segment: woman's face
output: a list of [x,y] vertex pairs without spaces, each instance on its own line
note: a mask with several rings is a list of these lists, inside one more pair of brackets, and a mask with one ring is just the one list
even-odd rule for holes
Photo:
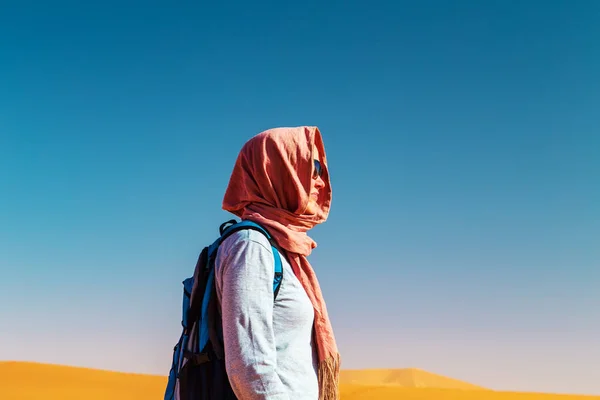
[[[318,210],[318,205],[319,191],[325,187],[325,183],[321,177],[321,176],[316,173],[316,166],[313,165],[313,169],[312,180],[309,202],[306,211],[307,214],[315,214]],[[314,160],[320,162],[320,155],[318,150],[315,145],[313,148]]]

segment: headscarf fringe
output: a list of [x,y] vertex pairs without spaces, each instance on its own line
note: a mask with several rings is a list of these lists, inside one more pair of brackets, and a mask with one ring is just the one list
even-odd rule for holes
[[338,354],[335,356],[331,356],[319,363],[318,370],[319,392],[319,400],[339,400],[339,382],[340,360],[340,355]]

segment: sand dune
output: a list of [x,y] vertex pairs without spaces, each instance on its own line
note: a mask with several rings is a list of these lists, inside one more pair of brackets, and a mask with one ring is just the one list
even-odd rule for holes
[[17,362],[2,362],[0,366],[0,399],[6,400],[115,400],[120,399],[124,400],[161,399],[165,388],[166,377],[131,374],[53,365]]
[[407,388],[396,386],[372,386],[362,385],[342,384],[341,389],[341,399],[344,400],[599,400],[600,396],[560,395],[552,394],[507,392],[453,389],[425,388]]
[[[167,377],[114,372],[55,365],[21,362],[0,362],[0,399],[5,400],[143,400],[162,400]],[[466,383],[415,369],[404,370],[382,370],[344,371],[342,376],[341,395],[342,400],[399,400],[600,400],[600,396],[587,396],[500,392],[488,390]]]
[[340,379],[343,384],[355,384],[375,386],[390,385],[399,386],[407,388],[431,388],[450,389],[473,390],[486,390],[485,388],[418,369],[379,369],[357,370],[342,370]]

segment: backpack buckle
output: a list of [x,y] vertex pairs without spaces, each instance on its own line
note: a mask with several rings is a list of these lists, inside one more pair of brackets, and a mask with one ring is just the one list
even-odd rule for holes
[[212,361],[212,360],[208,352],[196,353],[190,352],[189,350],[185,350],[184,353],[184,357],[188,360],[188,364],[192,366],[195,366],[203,364]]

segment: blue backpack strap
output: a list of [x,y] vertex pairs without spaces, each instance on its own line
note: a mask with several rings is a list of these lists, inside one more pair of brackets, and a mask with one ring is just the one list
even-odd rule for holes
[[[247,229],[257,230],[266,236],[272,246],[274,258],[274,279],[273,283],[274,299],[275,300],[281,286],[283,275],[281,259],[279,252],[271,235],[261,226],[251,221],[245,221],[237,222],[234,220],[230,220],[220,226],[220,230],[221,236],[217,239],[208,247],[207,255],[209,266],[206,287],[203,298],[201,303],[199,333],[199,348],[201,352],[209,341],[210,331],[208,321],[209,306],[211,298],[213,295],[214,270],[213,265],[216,253],[221,243],[229,236],[238,230]],[[227,224],[233,224],[227,228]]]
[[277,248],[272,245],[273,252],[274,256],[275,270],[275,275],[273,284],[274,296],[274,300],[277,297],[281,284],[283,276],[282,264],[280,254]]
[[[274,298],[276,298],[280,288],[283,276],[282,262],[281,260],[280,251],[277,246],[274,239],[265,228],[255,222],[247,220],[243,220],[240,222],[236,222],[235,220],[231,220],[224,223],[220,226],[220,230],[221,236],[219,240],[219,244],[230,235],[235,232],[242,229],[251,229],[259,231],[267,237],[271,245],[274,257],[274,269],[275,275],[273,284]],[[228,228],[225,226],[231,224]]]

